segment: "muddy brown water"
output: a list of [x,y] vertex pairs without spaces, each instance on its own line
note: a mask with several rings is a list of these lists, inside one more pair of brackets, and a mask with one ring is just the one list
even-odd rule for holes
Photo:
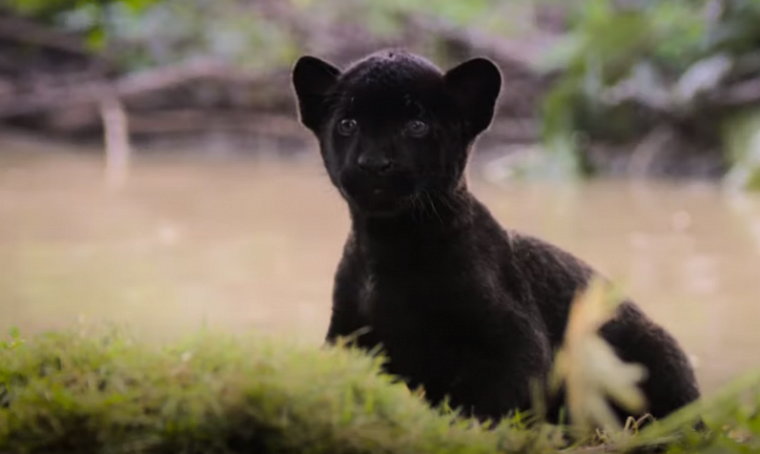
[[[327,326],[333,273],[349,226],[345,207],[317,163],[272,161],[137,159],[127,184],[119,190],[108,189],[103,181],[102,163],[96,154],[0,152],[0,327],[3,331],[14,325],[27,333],[72,326],[81,318],[119,322],[147,336],[172,337],[207,326],[231,332],[260,331],[318,345]],[[730,196],[708,183],[639,183],[623,181],[597,181],[579,184],[525,183],[496,184],[474,176],[470,185],[503,224],[543,237],[577,254],[624,286],[649,314],[673,332],[696,362],[699,379],[708,392],[749,368],[760,367],[760,197]]]

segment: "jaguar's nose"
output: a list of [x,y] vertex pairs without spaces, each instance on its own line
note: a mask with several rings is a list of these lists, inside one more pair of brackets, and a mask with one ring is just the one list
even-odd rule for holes
[[358,157],[358,166],[365,172],[373,174],[381,174],[389,170],[392,166],[392,161],[386,157],[378,156],[373,156],[364,154]]

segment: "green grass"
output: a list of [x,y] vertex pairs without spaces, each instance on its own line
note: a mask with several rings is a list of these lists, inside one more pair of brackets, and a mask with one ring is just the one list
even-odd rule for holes
[[[75,330],[39,335],[26,341],[15,335],[0,344],[0,452],[7,453],[504,453],[510,452],[549,453],[561,448],[557,431],[545,426],[528,427],[515,419],[489,431],[469,421],[458,421],[452,412],[430,410],[421,398],[379,372],[379,361],[353,350],[309,347],[254,335],[234,337],[204,332],[189,339],[163,346],[145,344],[117,331],[97,332]],[[757,447],[760,421],[750,410],[758,404],[757,377],[748,377],[719,394],[630,438],[601,441],[613,444],[650,443],[664,436],[679,435],[679,445],[671,447],[670,452],[750,452]],[[702,412],[717,429],[707,440],[681,436],[685,422],[696,411]],[[748,400],[739,399],[743,392],[755,389]],[[569,450],[595,450],[600,448],[574,447]]]

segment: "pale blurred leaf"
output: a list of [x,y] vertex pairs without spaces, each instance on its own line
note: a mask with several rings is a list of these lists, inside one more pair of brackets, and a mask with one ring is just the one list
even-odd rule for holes
[[646,371],[642,365],[625,363],[616,356],[612,348],[598,333],[599,328],[613,316],[619,300],[604,281],[594,279],[589,285],[586,291],[579,295],[572,305],[563,347],[558,354],[552,382],[555,387],[564,382],[566,389],[567,405],[573,424],[583,433],[587,434],[597,428],[609,428],[621,430],[622,426],[617,420],[607,400],[611,399],[632,412],[640,411],[646,406],[645,397],[636,384],[646,377]]

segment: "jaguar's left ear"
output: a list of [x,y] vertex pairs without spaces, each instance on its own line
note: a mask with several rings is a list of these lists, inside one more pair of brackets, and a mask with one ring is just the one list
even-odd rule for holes
[[501,72],[494,62],[485,58],[477,57],[464,62],[448,70],[444,75],[444,81],[449,91],[457,100],[469,119],[471,127],[470,133],[476,136],[489,127],[494,117],[496,102],[500,93],[502,82]]

